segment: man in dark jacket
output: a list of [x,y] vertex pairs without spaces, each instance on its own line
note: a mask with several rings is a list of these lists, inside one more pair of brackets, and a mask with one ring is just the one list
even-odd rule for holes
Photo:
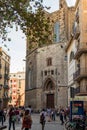
[[3,127],[4,119],[4,110],[2,109],[0,109],[0,121],[2,124]]

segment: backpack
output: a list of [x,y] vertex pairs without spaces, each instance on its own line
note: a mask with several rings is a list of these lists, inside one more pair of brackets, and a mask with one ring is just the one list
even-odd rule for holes
[[45,117],[43,112],[40,116],[40,123],[44,123],[45,121]]

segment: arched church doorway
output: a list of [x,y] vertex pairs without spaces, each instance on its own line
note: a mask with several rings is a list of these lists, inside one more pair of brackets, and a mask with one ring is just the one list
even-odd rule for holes
[[46,107],[49,108],[54,108],[54,94],[47,94]]
[[48,78],[45,83],[44,86],[45,84],[44,89],[46,96],[46,108],[54,108],[55,106],[55,86],[53,80],[50,78]]

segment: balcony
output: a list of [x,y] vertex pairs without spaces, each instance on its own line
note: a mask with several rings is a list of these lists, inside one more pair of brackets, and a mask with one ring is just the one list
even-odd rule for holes
[[2,89],[3,85],[1,83],[0,86],[0,91]]
[[3,88],[5,89],[9,89],[9,86],[8,85],[4,85]]
[[4,101],[5,100],[9,100],[9,97],[7,96],[3,96]]
[[87,68],[81,68],[77,70],[73,75],[73,80],[75,81],[79,81],[84,78],[87,78]]
[[2,103],[2,98],[0,98],[0,103]]
[[8,74],[5,74],[4,77],[7,81],[8,80],[10,79]]
[[71,98],[74,98],[80,91],[80,87],[75,88],[71,87],[70,88],[70,92]]
[[2,79],[2,74],[0,74],[0,79]]
[[76,12],[76,17],[75,18],[77,23],[79,23],[79,11]]
[[85,43],[81,43],[77,46],[77,50],[74,56],[75,59],[77,59],[82,55],[80,54],[87,53],[87,42],[83,42]]
[[2,68],[2,64],[0,62],[0,70]]
[[79,37],[80,33],[79,25],[76,25],[76,27],[74,27],[74,38],[77,39]]

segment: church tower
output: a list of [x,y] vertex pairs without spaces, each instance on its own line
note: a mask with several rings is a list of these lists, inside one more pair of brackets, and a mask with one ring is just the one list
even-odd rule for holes
[[68,9],[67,4],[65,0],[59,0],[59,8],[60,14],[59,15],[60,29],[60,42],[66,42],[68,39],[68,26],[67,28],[68,24]]

